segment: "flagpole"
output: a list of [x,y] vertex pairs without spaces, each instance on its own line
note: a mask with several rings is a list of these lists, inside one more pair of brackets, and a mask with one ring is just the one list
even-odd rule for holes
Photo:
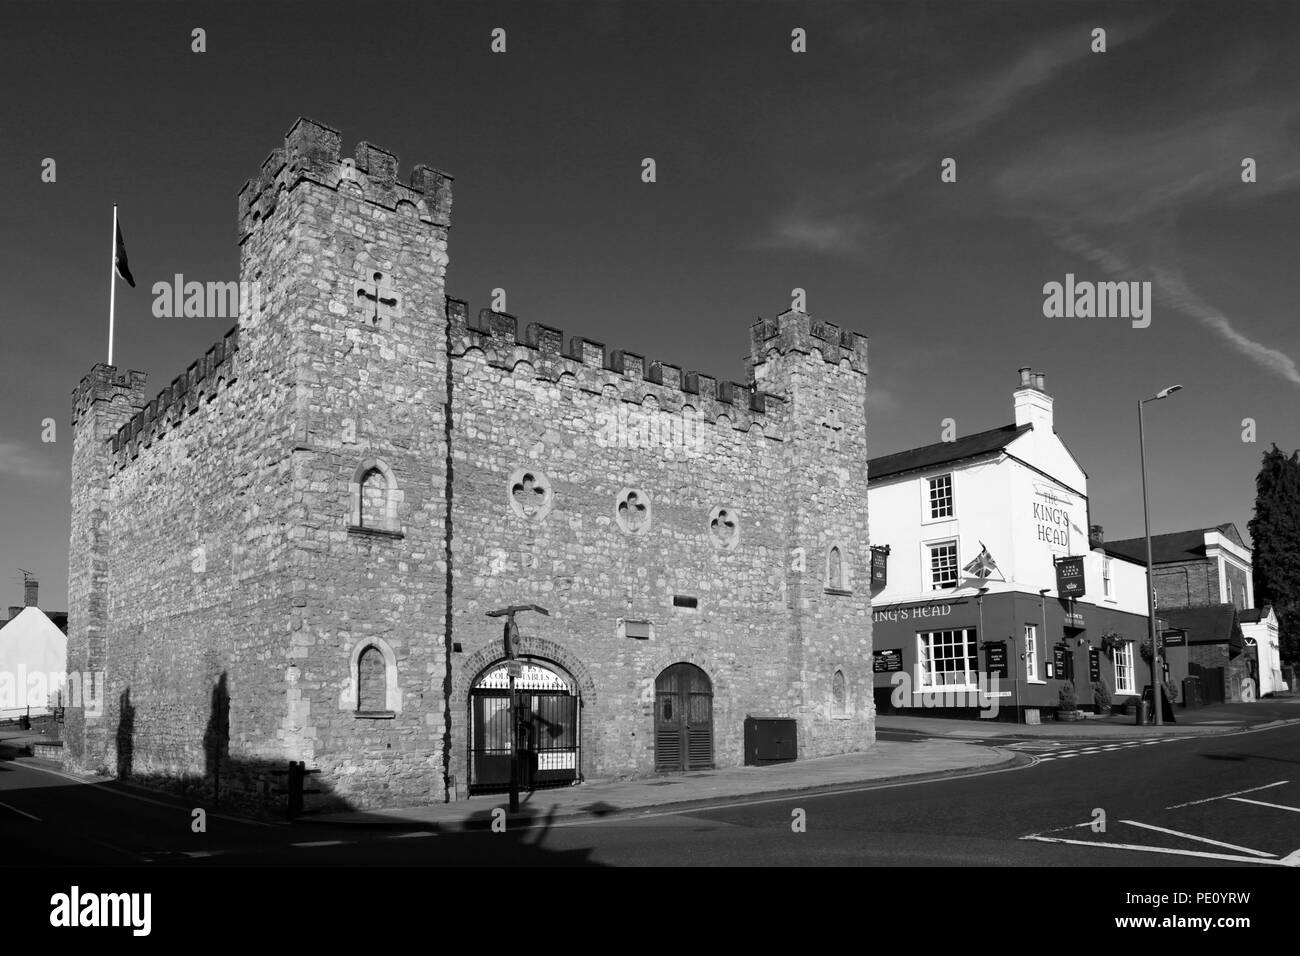
[[113,362],[114,323],[115,301],[116,255],[117,220],[117,204],[113,205],[113,220],[110,253],[110,314],[107,364],[111,366]]

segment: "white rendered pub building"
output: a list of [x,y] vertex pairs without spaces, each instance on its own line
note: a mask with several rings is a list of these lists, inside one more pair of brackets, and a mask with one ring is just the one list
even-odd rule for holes
[[1022,367],[1014,394],[1014,422],[998,428],[874,459],[867,463],[872,551],[873,669],[877,710],[1035,721],[1058,711],[1064,682],[1071,681],[1079,710],[1097,710],[1095,685],[1104,684],[1116,706],[1142,693],[1151,673],[1139,651],[1148,631],[1144,565],[1095,548],[1101,529],[1091,525],[1085,472],[1053,429],[1053,399],[1046,393],[1044,375]]

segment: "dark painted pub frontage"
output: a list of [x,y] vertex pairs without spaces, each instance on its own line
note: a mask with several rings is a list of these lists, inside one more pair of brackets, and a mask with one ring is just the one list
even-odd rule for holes
[[1149,681],[1150,669],[1139,650],[1147,640],[1147,618],[1090,604],[1048,597],[1005,591],[998,594],[937,597],[930,601],[876,607],[873,612],[873,666],[877,712],[898,713],[921,708],[930,716],[977,716],[979,710],[998,720],[1023,721],[1053,717],[1060,704],[1060,691],[1066,679],[1074,685],[1078,709],[1097,712],[1096,684],[1109,688],[1114,707],[1136,698]]

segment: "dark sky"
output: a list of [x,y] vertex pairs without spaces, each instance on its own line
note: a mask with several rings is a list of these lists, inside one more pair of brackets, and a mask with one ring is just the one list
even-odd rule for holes
[[[1174,382],[1187,390],[1147,410],[1154,532],[1249,520],[1261,451],[1300,446],[1297,232],[1300,228],[1300,5],[1291,3],[523,3],[6,4],[0,50],[5,311],[0,411],[0,606],[21,602],[20,566],[39,575],[45,608],[66,606],[71,389],[106,352],[111,205],[117,202],[137,289],[118,288],[116,365],[146,371],[152,396],[234,324],[228,319],[153,318],[151,285],[179,273],[202,282],[237,279],[236,192],[300,114],[343,130],[345,154],[363,138],[398,153],[404,175],[422,161],[456,176],[448,292],[482,308],[499,285],[513,314],[724,378],[741,378],[749,323],[787,308],[793,286],[807,288],[809,312],[870,336],[870,442],[873,456],[935,441],[947,416],[963,435],[1007,423],[1018,366],[1045,370],[1060,433],[1089,474],[1092,517],[1113,538],[1142,534],[1135,401]],[[1079,278],[1152,280],[1156,296],[1151,327],[1135,330],[1126,319],[1044,318],[1042,286],[1073,271]],[[958,159],[958,183],[940,183],[942,158]],[[641,158],[656,158],[658,183],[640,182]],[[1258,183],[1241,183],[1241,158],[1258,161]],[[489,52],[492,28],[507,30],[507,54]],[[807,29],[808,53],[790,52],[792,28]],[[1107,29],[1107,53],[1089,52],[1093,27]],[[1242,418],[1256,419],[1259,443],[1242,442]],[[206,29],[207,53],[191,53],[192,28]],[[44,418],[58,421],[57,442],[41,443]],[[56,159],[57,182],[40,182],[44,158]]]

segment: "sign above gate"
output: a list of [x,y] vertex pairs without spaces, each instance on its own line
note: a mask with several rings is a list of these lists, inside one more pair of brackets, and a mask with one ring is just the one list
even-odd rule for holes
[[[517,690],[559,691],[573,694],[574,690],[565,679],[558,674],[538,664],[521,662],[512,662],[520,665],[520,672],[516,679],[515,685]],[[475,689],[494,689],[507,690],[509,686],[509,675],[507,663],[502,664],[483,676],[475,685]]]

